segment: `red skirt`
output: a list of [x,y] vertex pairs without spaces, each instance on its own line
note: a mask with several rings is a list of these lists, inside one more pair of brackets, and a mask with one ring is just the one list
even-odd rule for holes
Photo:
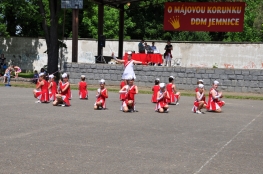
[[37,92],[36,93],[36,97],[42,102],[49,102],[49,92],[39,91]]

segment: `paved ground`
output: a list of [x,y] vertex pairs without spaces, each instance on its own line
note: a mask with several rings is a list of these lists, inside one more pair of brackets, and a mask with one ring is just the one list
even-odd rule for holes
[[139,112],[126,114],[119,111],[120,102],[116,93],[111,93],[107,105],[109,109],[105,111],[93,111],[94,92],[90,92],[90,100],[84,101],[77,100],[77,91],[73,91],[72,107],[54,107],[49,104],[35,104],[32,94],[32,89],[0,87],[0,97],[1,101],[0,110],[0,162],[1,174],[26,174],[86,174],[159,174],[163,173],[174,174],[262,174],[263,168],[263,112],[262,101],[240,100],[225,99],[227,105],[223,108],[224,112],[220,114],[210,113],[199,115],[191,113],[193,97],[182,97],[179,106],[171,106],[169,114],[159,114],[154,112],[154,105],[149,102],[151,95],[137,94],[137,108]]

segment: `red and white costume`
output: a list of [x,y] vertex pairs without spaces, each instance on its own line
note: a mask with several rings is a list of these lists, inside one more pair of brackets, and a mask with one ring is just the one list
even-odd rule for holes
[[97,103],[97,102],[101,102],[102,103],[102,107],[105,108],[106,108],[106,98],[108,98],[107,91],[107,89],[106,88],[102,89],[101,90],[99,87],[98,92],[100,92],[100,95],[97,96],[97,99],[94,105],[98,104]]
[[213,99],[212,92],[213,91],[217,92],[216,93],[216,97],[218,95],[218,91],[213,88],[211,88],[209,93],[209,97],[207,106],[207,110],[210,111],[214,111],[222,107],[225,103],[225,102],[220,100],[219,98]]
[[166,86],[167,92],[169,93],[170,99],[167,99],[167,102],[170,103],[176,103],[179,97],[179,95],[175,94],[174,94],[173,90],[172,86],[173,88],[173,83],[168,83]]
[[196,99],[194,102],[194,105],[192,109],[192,112],[196,113],[197,109],[199,106],[199,101],[204,101],[204,104],[207,105],[206,101],[205,100],[205,96],[204,91],[201,95],[198,89],[198,91],[194,90],[196,91],[196,94],[197,92],[200,100]]
[[[123,101],[125,100],[125,93],[121,93],[120,96],[120,100]],[[120,85],[120,89],[121,89],[126,85],[125,81],[121,81]]]
[[122,79],[127,79],[131,77],[132,76],[135,80],[136,78],[133,67],[134,63],[134,62],[133,60],[127,61],[129,60],[125,60],[124,65],[125,68],[122,76]]
[[155,111],[157,111],[161,108],[162,108],[168,104],[167,100],[168,101],[169,100],[167,96],[168,91],[162,92],[161,90],[160,93],[160,98],[156,104]]
[[[40,83],[38,79],[37,82],[36,87],[39,86],[39,82]],[[37,88],[39,89],[36,89],[36,91],[41,91],[41,88]]]
[[57,85],[55,81],[51,81],[50,84],[52,84],[51,88],[49,92],[50,101],[51,99],[52,101],[56,99],[55,98],[57,93]]
[[48,83],[47,81],[43,79],[41,82],[38,83],[42,83],[43,81],[43,85],[39,88],[41,88],[41,91],[37,91],[35,95],[36,95],[36,96],[40,101],[41,102],[49,102],[49,94],[48,87]]
[[79,81],[79,98],[82,99],[87,99],[88,95],[87,84],[85,81],[81,81],[80,83]]
[[72,99],[72,95],[70,85],[69,86],[68,90],[69,90],[68,94],[68,98],[71,100]]
[[63,91],[65,88],[69,83],[70,82],[62,83],[64,82],[60,82],[59,85],[60,91],[61,89],[61,94],[63,102],[68,106],[70,106],[69,97],[68,98],[69,94],[69,87],[64,91]]
[[152,88],[153,93],[151,101],[153,103],[157,103],[158,102],[157,99],[157,95],[159,90],[160,92],[160,86],[158,85],[154,85]]
[[123,107],[129,106],[128,105],[128,101],[133,101],[133,106],[131,107],[134,107],[135,103],[136,86],[134,85],[130,87],[128,86],[130,85],[126,85],[125,87],[126,91],[125,96],[125,100],[123,102]]

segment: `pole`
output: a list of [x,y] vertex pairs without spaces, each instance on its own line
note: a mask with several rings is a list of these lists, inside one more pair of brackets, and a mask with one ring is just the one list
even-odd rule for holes
[[72,18],[73,23],[72,26],[72,35],[73,33],[72,42],[72,62],[78,62],[78,21],[79,23],[78,19],[79,9],[73,9],[72,11],[73,15],[73,20]]

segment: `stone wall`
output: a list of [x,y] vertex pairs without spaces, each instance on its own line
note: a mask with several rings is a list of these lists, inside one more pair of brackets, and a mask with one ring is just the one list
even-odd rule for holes
[[[173,55],[172,64],[176,64],[182,67],[212,68],[215,64],[218,68],[237,69],[263,69],[263,43],[243,43],[209,42],[176,42],[172,41],[173,48],[172,53]],[[7,59],[7,63],[17,65],[21,67],[23,71],[30,70],[30,71],[37,70],[39,71],[44,65],[47,65],[47,54],[46,52],[47,48],[45,39],[37,38],[13,37],[9,38],[0,37],[0,53],[3,53]],[[97,40],[91,39],[79,39],[78,44],[78,63],[95,63],[95,57],[97,54]],[[69,39],[64,41],[68,48],[62,50],[62,58],[59,58],[59,66],[66,62],[72,62],[72,40]],[[103,56],[111,56],[112,52],[115,52],[115,55],[118,55],[118,40],[107,40],[106,45],[103,51]],[[131,50],[138,52],[138,40],[131,40],[125,41],[123,46],[124,51]],[[167,41],[156,41],[155,45],[159,50],[162,55]],[[148,41],[149,45],[150,41]]]
[[[135,81],[138,86],[148,87],[152,87],[154,84],[154,80],[158,77],[163,82],[167,83],[168,79],[171,75],[175,77],[175,82],[178,89],[191,90],[195,88],[196,83],[198,79],[203,79],[207,90],[211,85],[214,80],[218,80],[220,83],[220,88],[225,91],[232,92],[244,92],[259,93],[263,93],[263,70],[233,69],[205,68],[193,68],[171,67],[161,67],[151,66],[135,65],[134,68],[136,76],[136,81]],[[81,74],[86,75],[88,84],[98,84],[98,80],[105,79],[107,85],[119,85],[123,71],[123,65],[94,64],[68,63],[64,63],[64,72],[67,72],[70,76],[70,82],[76,84],[80,81]]]

